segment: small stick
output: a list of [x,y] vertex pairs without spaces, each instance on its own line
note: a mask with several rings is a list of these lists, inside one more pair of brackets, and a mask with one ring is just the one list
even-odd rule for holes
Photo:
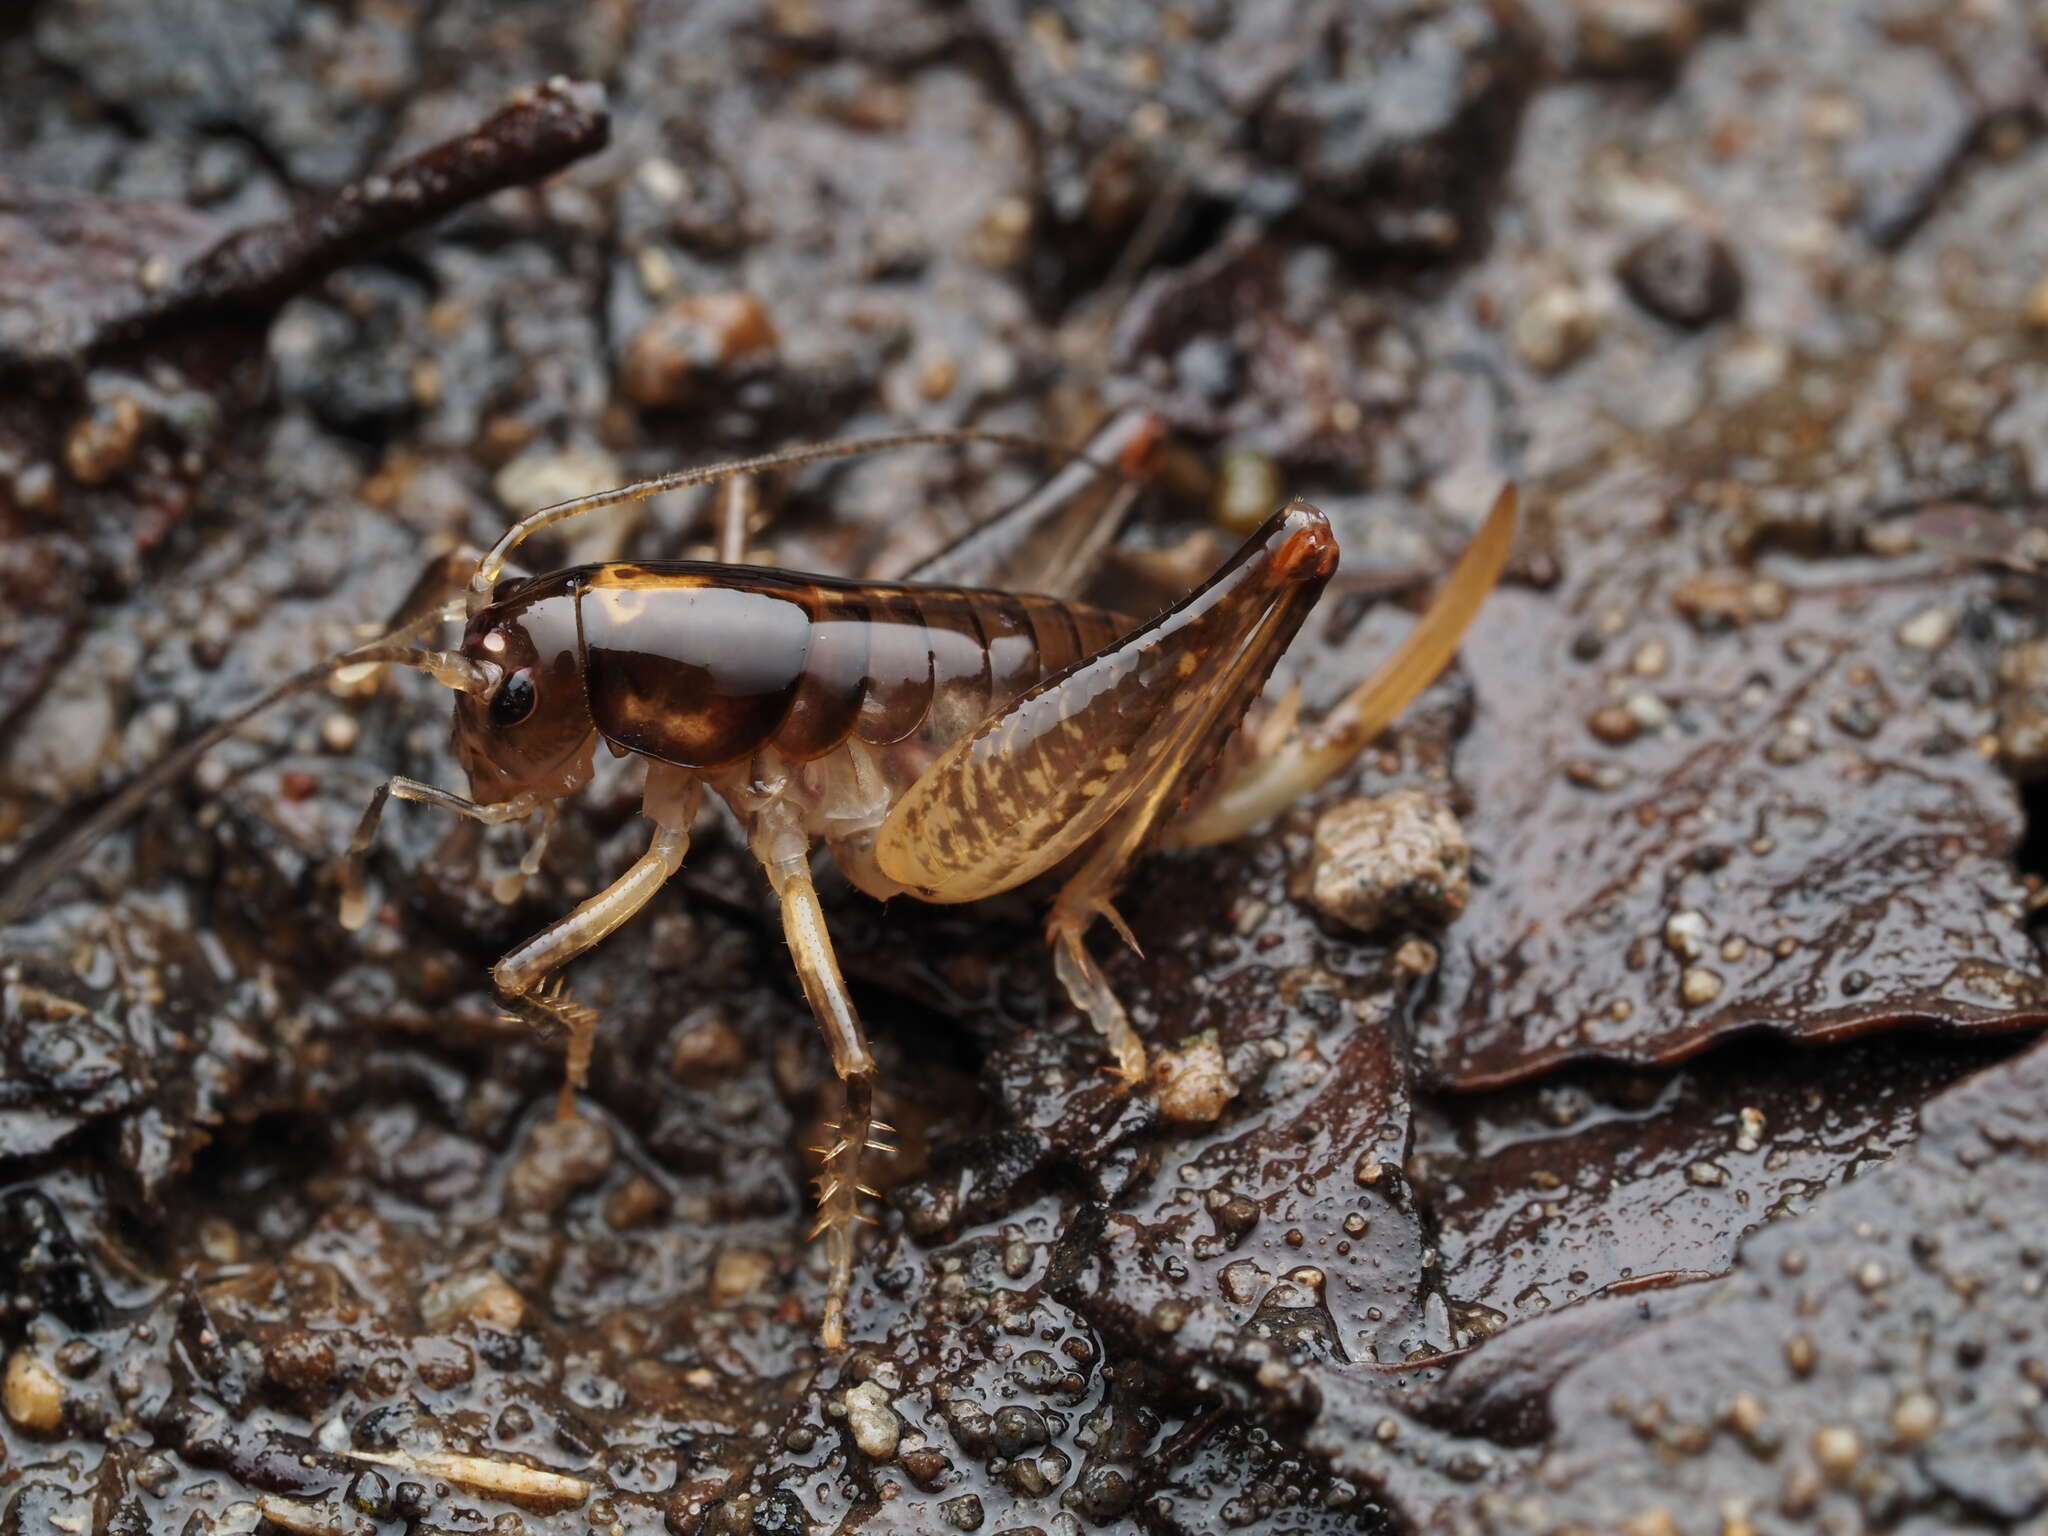
[[330,273],[459,208],[505,188],[537,180],[607,145],[611,127],[602,85],[558,77],[515,93],[502,109],[481,124],[383,172],[375,173],[282,219],[234,232],[191,261],[160,290],[99,317],[86,335],[65,338],[61,354],[0,356],[0,362],[55,364],[87,352],[133,342],[209,312],[265,312]]

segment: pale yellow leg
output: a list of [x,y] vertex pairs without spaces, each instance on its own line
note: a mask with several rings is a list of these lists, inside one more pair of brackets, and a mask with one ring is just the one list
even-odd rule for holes
[[539,799],[528,794],[494,805],[482,805],[451,791],[403,777],[394,777],[379,785],[366,808],[344,856],[340,921],[350,931],[360,928],[367,919],[369,910],[364,878],[366,859],[388,799],[433,805],[489,826],[527,817],[542,808]]
[[676,770],[651,766],[645,807],[658,823],[649,850],[610,885],[494,964],[490,977],[500,999],[514,1014],[543,1027],[559,1028],[566,1033],[566,1069],[557,1112],[563,1119],[575,1115],[575,1095],[585,1084],[597,1020],[596,1010],[574,1002],[560,986],[546,987],[549,976],[611,934],[638,912],[680,867],[687,852],[697,792],[694,782],[684,785],[665,782]]
[[1147,1074],[1147,1054],[1142,1041],[1086,945],[1086,932],[1102,908],[1081,885],[1079,875],[1061,890],[1049,917],[1047,933],[1052,946],[1055,971],[1071,1000],[1083,1011],[1104,1037],[1116,1063],[1115,1074],[1127,1088],[1143,1081]]
[[862,1154],[883,1147],[874,1137],[881,1128],[873,1113],[875,1066],[859,1017],[841,975],[805,856],[787,853],[762,860],[780,899],[785,934],[805,996],[822,1031],[842,1090],[842,1108],[825,1147],[818,1183],[818,1216],[812,1235],[825,1237],[830,1270],[821,1336],[822,1346],[833,1351],[845,1346],[845,1312],[852,1281],[855,1227],[861,1194],[875,1194],[860,1183]]

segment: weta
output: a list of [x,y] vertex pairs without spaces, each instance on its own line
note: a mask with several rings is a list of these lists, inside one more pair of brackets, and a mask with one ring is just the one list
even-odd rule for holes
[[[831,1264],[820,1335],[828,1350],[844,1347],[863,1156],[886,1130],[873,1114],[874,1059],[835,957],[811,870],[820,843],[853,886],[875,898],[964,903],[1057,876],[1046,927],[1055,970],[1071,999],[1101,1033],[1127,1087],[1146,1078],[1146,1049],[1085,942],[1098,916],[1130,940],[1112,900],[1134,861],[1149,849],[1232,839],[1339,772],[1439,673],[1504,565],[1516,510],[1510,485],[1404,644],[1319,723],[1300,724],[1292,693],[1262,718],[1249,718],[1269,676],[1337,567],[1338,550],[1326,516],[1299,499],[1279,509],[1185,599],[1150,617],[1089,605],[1077,597],[1157,447],[1157,421],[1135,413],[1114,418],[1039,492],[895,581],[852,581],[743,564],[731,537],[716,562],[593,563],[530,578],[504,575],[514,550],[536,531],[598,507],[844,453],[978,435],[928,432],[809,448],[659,477],[541,510],[520,521],[473,565],[459,601],[430,590],[403,628],[336,661],[390,660],[421,668],[456,690],[453,747],[468,777],[468,795],[399,777],[379,786],[346,853],[342,921],[365,921],[364,860],[389,798],[428,803],[489,825],[542,816],[589,781],[597,748],[644,759],[648,849],[608,886],[496,962],[490,978],[503,1007],[567,1038],[562,1113],[574,1114],[598,1018],[560,986],[562,968],[630,920],[683,865],[700,799],[707,791],[729,806],[774,891],[801,988],[824,1035],[843,1096],[818,1177],[818,1222]],[[458,648],[422,651],[407,644],[452,617],[466,621]]]

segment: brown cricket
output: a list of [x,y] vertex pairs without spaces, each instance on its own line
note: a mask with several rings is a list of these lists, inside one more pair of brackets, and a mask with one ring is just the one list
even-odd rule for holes
[[[1143,412],[1116,416],[1041,490],[896,581],[848,581],[745,564],[729,537],[718,561],[587,564],[532,578],[500,578],[514,549],[537,530],[594,508],[818,458],[976,434],[917,433],[809,448],[660,477],[544,509],[523,519],[474,565],[461,603],[440,600],[387,639],[337,660],[399,660],[457,689],[453,747],[469,778],[468,796],[401,777],[379,786],[348,849],[342,921],[365,921],[364,860],[389,798],[426,802],[491,825],[540,815],[543,840],[558,803],[589,781],[597,746],[645,760],[649,849],[609,886],[496,962],[491,983],[509,1012],[567,1037],[564,1115],[586,1076],[597,1016],[560,987],[561,969],[631,919],[681,866],[705,789],[730,807],[777,895],[791,956],[842,1087],[842,1106],[821,1157],[817,1223],[831,1262],[820,1337],[829,1350],[843,1347],[864,1151],[877,1147],[872,1055],[836,959],[812,877],[812,849],[822,842],[851,883],[873,897],[964,903],[1058,874],[1046,928],[1060,982],[1103,1036],[1126,1086],[1146,1079],[1146,1049],[1084,941],[1097,916],[1130,938],[1111,901],[1134,861],[1150,848],[1214,843],[1238,836],[1343,769],[1445,666],[1505,562],[1516,510],[1510,485],[1400,648],[1320,722],[1300,723],[1293,694],[1248,720],[1270,674],[1338,565],[1338,550],[1325,514],[1298,499],[1279,509],[1194,592],[1150,619],[1106,610],[1076,597],[1156,452],[1161,427]],[[408,649],[437,618],[467,616],[458,650]],[[538,868],[539,841],[520,868]]]

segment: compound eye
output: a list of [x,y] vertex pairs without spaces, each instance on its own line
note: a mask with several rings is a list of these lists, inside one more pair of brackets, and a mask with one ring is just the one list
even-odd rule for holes
[[522,669],[507,676],[489,702],[489,718],[493,725],[502,728],[516,726],[531,715],[537,702],[537,691],[532,681],[529,669]]

